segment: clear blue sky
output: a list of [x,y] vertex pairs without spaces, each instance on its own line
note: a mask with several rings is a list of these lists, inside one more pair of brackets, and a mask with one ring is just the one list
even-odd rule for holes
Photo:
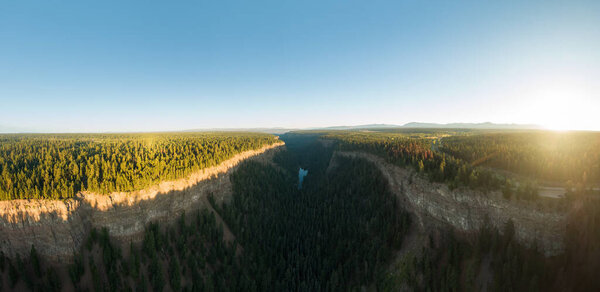
[[401,124],[412,121],[441,122],[499,122],[536,123],[559,128],[600,129],[600,1],[203,1],[22,1],[0,2],[0,128],[45,131],[139,131],[221,127],[304,127],[377,123]]

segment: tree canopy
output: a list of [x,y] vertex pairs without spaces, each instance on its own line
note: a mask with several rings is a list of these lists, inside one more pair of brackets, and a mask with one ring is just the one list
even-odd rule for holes
[[117,191],[131,191],[141,189],[165,180],[179,179],[203,168],[214,166],[241,152],[258,148],[278,141],[275,136],[255,133],[149,133],[145,134],[74,134],[0,135],[0,200],[19,199],[61,199],[70,198],[80,191],[90,191],[104,194]]

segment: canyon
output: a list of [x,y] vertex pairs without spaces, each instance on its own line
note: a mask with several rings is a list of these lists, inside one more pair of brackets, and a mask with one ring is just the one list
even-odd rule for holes
[[[283,146],[283,141],[260,148],[240,153],[216,166],[207,168],[178,180],[161,182],[160,184],[142,190],[131,192],[120,192],[104,195],[87,192],[80,192],[76,198],[65,200],[16,200],[0,202],[0,251],[11,257],[28,254],[33,244],[40,255],[54,262],[70,262],[74,253],[79,249],[91,229],[107,228],[111,237],[123,243],[140,242],[146,225],[152,221],[173,222],[183,215],[205,207],[214,211],[208,199],[211,194],[217,204],[231,197],[231,188],[230,175],[241,162],[250,159],[267,162],[271,160],[274,153]],[[234,237],[224,225],[225,239]],[[225,225],[219,217],[218,222]]]
[[[107,228],[111,237],[124,244],[140,242],[146,225],[152,221],[173,222],[185,213],[189,214],[204,207],[214,212],[209,196],[218,204],[229,199],[232,193],[230,175],[241,162],[250,159],[272,164],[273,155],[285,144],[281,142],[254,150],[241,153],[215,167],[210,167],[179,180],[164,182],[140,191],[115,193],[104,195],[82,192],[76,198],[62,201],[56,200],[17,200],[0,202],[0,251],[9,256],[28,254],[33,244],[42,256],[56,263],[70,262],[74,253],[79,249],[92,228]],[[412,214],[420,229],[426,230],[432,226],[450,227],[461,232],[476,232],[487,219],[500,230],[509,219],[514,222],[516,239],[531,247],[534,243],[547,256],[558,255],[564,251],[564,238],[567,214],[524,206],[499,198],[498,194],[487,194],[463,188],[451,190],[444,184],[431,183],[411,170],[394,165],[377,156],[362,152],[347,152],[335,151],[329,166],[330,170],[335,169],[336,159],[341,156],[364,159],[373,163],[386,177],[393,193],[401,199],[405,209]],[[216,213],[219,224],[223,224],[226,241],[235,237]]]
[[385,176],[393,193],[399,197],[405,209],[413,214],[420,230],[429,230],[433,227],[452,228],[462,233],[477,232],[488,217],[489,222],[501,231],[509,220],[513,221],[515,229],[515,237],[522,243],[530,247],[534,245],[547,256],[554,256],[562,253],[565,249],[564,242],[568,215],[564,212],[552,211],[503,199],[498,191],[486,194],[478,191],[462,188],[451,190],[444,184],[431,182],[419,175],[413,169],[403,168],[392,164],[380,157],[369,153],[348,151],[335,151],[330,164],[330,169],[335,168],[335,161],[339,156],[365,159],[373,163]]

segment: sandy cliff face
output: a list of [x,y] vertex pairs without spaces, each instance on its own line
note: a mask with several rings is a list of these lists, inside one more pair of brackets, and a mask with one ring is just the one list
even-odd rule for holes
[[114,193],[107,195],[101,195],[85,192],[80,193],[77,198],[64,201],[50,200],[17,200],[0,202],[0,250],[11,256],[18,254],[28,254],[33,243],[40,254],[52,260],[60,262],[70,260],[73,254],[81,245],[88,231],[92,228],[107,227],[111,235],[120,241],[141,241],[145,225],[152,221],[170,222],[175,220],[184,212],[189,212],[207,205],[207,194],[213,194],[217,203],[226,200],[231,194],[230,173],[240,162],[253,157],[260,160],[269,160],[276,149],[284,144],[279,143],[256,150],[243,152],[217,166],[205,169],[180,180],[163,182],[158,185],[139,191]]
[[336,156],[357,157],[366,159],[374,163],[382,172],[390,184],[392,191],[408,205],[407,210],[414,214],[421,226],[429,224],[447,224],[460,231],[470,232],[478,230],[487,215],[500,231],[509,218],[513,220],[515,227],[515,234],[518,240],[527,245],[537,242],[539,248],[548,256],[556,255],[564,251],[564,243],[563,238],[565,233],[567,214],[542,210],[534,207],[524,206],[500,198],[500,194],[484,194],[475,191],[462,189],[450,190],[445,184],[432,183],[413,174],[414,171],[396,166],[375,155],[359,152],[336,152],[332,160],[333,164]]

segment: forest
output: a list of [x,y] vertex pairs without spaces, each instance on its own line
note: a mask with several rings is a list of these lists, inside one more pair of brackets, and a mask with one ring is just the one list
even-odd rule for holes
[[[208,199],[236,237],[228,242],[223,239],[223,226],[218,224],[213,213],[204,209],[194,214],[183,214],[175,226],[167,226],[156,223],[147,226],[142,244],[131,244],[125,249],[112,241],[106,229],[93,230],[68,269],[68,281],[64,280],[42,260],[32,246],[30,254],[11,259],[2,255],[0,284],[7,288],[40,291],[58,291],[66,286],[77,290],[112,291],[162,291],[167,288],[177,291],[347,291],[371,285],[378,274],[384,270],[394,250],[399,248],[410,224],[410,218],[390,191],[382,175],[370,163],[360,160],[343,159],[335,171],[326,172],[332,152],[316,143],[307,147],[291,145],[292,150],[279,152],[276,159],[278,167],[253,161],[243,162],[232,176],[234,196],[230,202],[219,206],[213,199]],[[297,187],[297,165],[303,165],[311,170],[301,191]],[[299,153],[293,149],[306,149]]]
[[29,254],[11,259],[0,253],[0,270],[5,280],[0,282],[0,290],[61,291],[61,289],[81,291],[161,291],[167,287],[175,291],[224,291],[228,289],[242,291],[236,287],[244,287],[243,277],[239,284],[235,281],[241,272],[240,267],[235,258],[236,247],[223,241],[223,227],[216,224],[215,214],[204,209],[191,216],[182,215],[175,226],[165,226],[155,222],[147,227],[141,244],[131,244],[125,248],[111,239],[107,229],[92,229],[80,252],[74,255],[74,261],[67,269],[67,278],[60,276],[50,263],[44,261],[38,254],[33,245]]
[[399,131],[387,130],[366,132],[352,131],[331,131],[318,133],[322,138],[336,141],[341,151],[362,151],[375,154],[401,167],[409,167],[426,176],[432,181],[447,183],[450,188],[465,187],[484,191],[501,190],[505,198],[532,200],[537,198],[538,184],[566,187],[569,194],[589,193],[591,188],[598,187],[600,182],[600,134],[593,132],[579,132],[559,133],[548,131],[486,131],[476,130],[466,131],[425,129],[427,130],[407,129]]
[[514,197],[520,199],[530,200],[535,198],[535,187],[529,184],[522,184],[518,188],[505,178],[492,171],[477,168],[463,160],[439,151],[435,151],[432,146],[435,140],[429,137],[415,137],[414,134],[376,132],[372,133],[352,132],[330,132],[323,135],[322,139],[329,139],[337,142],[339,151],[361,151],[371,153],[384,158],[389,162],[399,166],[412,168],[432,181],[447,183],[450,188],[467,187],[487,192],[493,190],[502,190],[507,198]]
[[389,273],[381,274],[377,281],[378,291],[397,291],[397,287],[404,287],[411,291],[480,291],[484,285],[488,291],[600,291],[600,282],[597,278],[597,272],[600,267],[600,244],[598,240],[600,233],[600,201],[583,197],[584,205],[570,216],[565,238],[566,248],[565,253],[552,257],[544,257],[535,244],[528,248],[516,240],[514,222],[508,221],[500,231],[487,219],[477,233],[465,235],[448,229],[439,231],[429,230],[427,241],[418,252],[410,254],[398,261],[393,263]]
[[[260,291],[347,291],[369,286],[389,261],[395,249],[400,247],[410,224],[410,218],[390,191],[382,174],[366,161],[345,159],[333,170],[327,172],[331,151],[317,144],[308,147],[311,152],[299,157],[300,164],[310,170],[301,190],[296,189],[296,181],[276,173],[274,169],[254,163],[246,165],[249,171],[237,171],[234,183],[234,198],[231,204],[224,205],[221,212],[247,254],[251,273],[259,276],[256,280]],[[293,156],[289,152],[280,154]]]
[[486,133],[475,135],[461,135],[444,138],[440,149],[446,153],[475,165],[480,165],[505,170],[538,180],[565,183],[570,181],[572,185],[582,184],[583,186],[600,183],[600,133],[594,132],[574,132],[560,133],[548,131],[500,133]]
[[[570,216],[566,238],[566,251],[562,255],[546,258],[533,246],[525,247],[515,239],[515,225],[509,220],[500,231],[489,222],[484,223],[479,231],[470,234],[458,233],[449,228],[436,227],[420,231],[400,200],[392,194],[382,174],[368,160],[341,158],[330,164],[334,149],[316,141],[321,135],[290,135],[283,137],[287,144],[287,150],[277,152],[272,164],[246,160],[232,175],[233,195],[230,201],[218,204],[209,196],[209,202],[215,211],[204,209],[188,214],[181,214],[176,224],[167,225],[156,222],[146,227],[142,242],[125,244],[114,241],[106,229],[92,230],[69,266],[62,270],[41,258],[33,245],[30,252],[11,259],[0,253],[0,290],[58,291],[62,289],[82,291],[396,291],[473,291],[485,286],[491,291],[597,291],[600,287],[596,275],[600,259],[600,245],[598,240],[600,201],[587,199],[585,204]],[[416,250],[398,257],[398,252],[415,232],[423,232],[427,239]],[[302,189],[296,188],[298,167],[309,169]],[[223,228],[229,228],[235,237],[225,240]],[[398,144],[418,148],[419,144]],[[217,216],[221,217],[226,225],[219,223]]]
[[268,134],[223,132],[189,133],[175,133],[111,134],[56,134],[0,135],[0,200],[25,199],[67,199],[82,191],[89,191],[104,194],[119,191],[130,191],[142,189],[164,180],[178,179],[204,168],[214,166],[241,152],[255,149],[278,142],[276,137]]

